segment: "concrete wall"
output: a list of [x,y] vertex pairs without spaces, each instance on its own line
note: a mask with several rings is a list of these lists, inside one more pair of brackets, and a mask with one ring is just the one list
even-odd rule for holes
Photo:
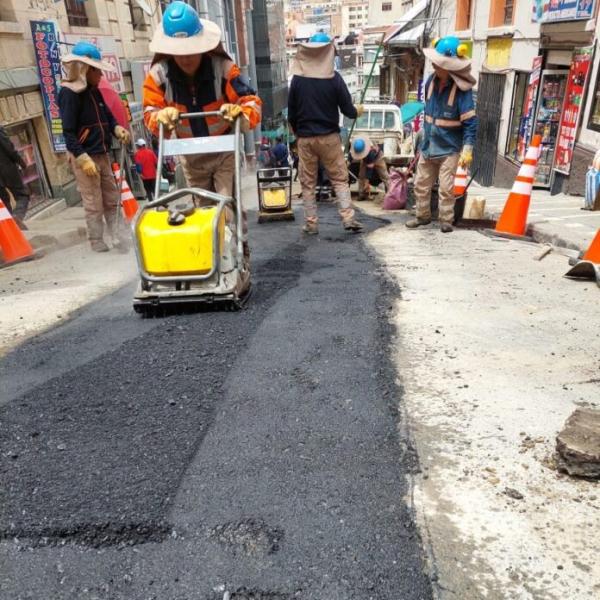
[[[406,11],[413,7],[414,1],[412,3],[400,0],[370,0],[368,3],[368,26],[374,26],[391,25],[395,20],[399,20]],[[392,10],[388,11],[382,11],[382,4],[389,4],[390,2],[392,6]]]

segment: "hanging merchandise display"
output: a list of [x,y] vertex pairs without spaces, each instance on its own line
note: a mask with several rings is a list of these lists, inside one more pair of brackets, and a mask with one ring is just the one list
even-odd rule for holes
[[535,122],[533,128],[534,135],[538,134],[542,136],[541,148],[534,182],[534,186],[547,188],[551,186],[553,174],[554,157],[559,128],[561,111],[566,88],[568,71],[564,70],[545,70],[541,72],[540,93]]
[[575,145],[577,129],[588,76],[591,68],[593,53],[593,46],[582,48],[574,50],[567,81],[556,148],[554,167],[556,171],[568,176],[573,158],[573,150]]
[[533,117],[535,113],[535,107],[541,74],[541,68],[543,60],[543,56],[538,56],[533,59],[532,70],[529,76],[528,85],[520,123],[517,145],[517,154],[516,159],[521,163],[524,159],[526,150],[532,135],[533,121]]

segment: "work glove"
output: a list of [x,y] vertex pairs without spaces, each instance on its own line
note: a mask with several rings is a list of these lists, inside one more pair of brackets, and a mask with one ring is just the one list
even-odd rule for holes
[[471,164],[473,160],[473,146],[469,145],[464,145],[461,154],[459,158],[459,166],[464,169],[468,169]]
[[354,105],[357,112],[357,118],[359,118],[364,112],[364,106],[363,104]]
[[167,107],[158,111],[157,116],[157,122],[162,123],[165,128],[170,131],[175,128],[179,120],[179,110],[173,107]]
[[238,104],[226,103],[220,107],[220,111],[223,119],[231,123],[233,123],[239,116],[243,114],[242,108]]
[[117,125],[114,130],[114,134],[117,139],[124,145],[128,146],[131,141],[131,136],[128,130],[119,125]]
[[83,153],[76,158],[76,164],[82,169],[86,176],[91,177],[99,177],[100,174],[97,167],[95,163],[87,153]]

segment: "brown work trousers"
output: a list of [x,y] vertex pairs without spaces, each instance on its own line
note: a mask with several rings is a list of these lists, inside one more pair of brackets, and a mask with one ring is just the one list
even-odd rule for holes
[[351,221],[354,217],[348,181],[348,171],[343,152],[340,136],[337,132],[323,136],[303,137],[298,138],[299,170],[299,175],[302,191],[302,196],[304,205],[305,221],[310,224],[318,224],[316,197],[316,190],[319,162],[323,165],[335,190],[339,213],[343,222]]
[[[365,160],[361,160],[359,170],[359,183],[358,181],[359,189],[359,197],[364,200],[368,197],[370,190],[370,184],[367,175],[368,166]],[[384,157],[380,156],[374,163],[372,168],[374,169],[383,183],[386,191],[389,189],[389,176],[387,166]]]
[[103,240],[104,220],[106,224],[109,235],[114,236],[118,233],[115,229],[120,196],[112,169],[109,154],[91,155],[92,159],[95,163],[99,172],[100,177],[91,177],[86,174],[77,163],[74,156],[69,153],[69,159],[77,184],[77,188],[80,193],[85,214],[86,223],[90,242]]
[[460,154],[457,153],[437,158],[426,158],[421,154],[417,166],[414,184],[414,192],[416,203],[416,217],[421,220],[431,220],[431,191],[436,179],[439,179],[438,203],[439,207],[439,222],[452,224],[454,217],[454,206],[455,202],[454,189],[454,181]]
[[[226,196],[232,196],[233,192],[235,173],[235,155],[230,152],[189,155],[179,157],[187,184],[191,187],[196,187],[217,193]],[[244,208],[242,212],[243,220],[243,238],[246,242],[247,230],[247,212]],[[226,213],[228,222],[232,221],[234,212],[228,209]]]

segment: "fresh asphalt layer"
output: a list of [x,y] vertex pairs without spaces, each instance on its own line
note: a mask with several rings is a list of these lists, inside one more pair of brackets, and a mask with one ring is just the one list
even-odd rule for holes
[[[133,284],[85,308],[63,326],[31,340],[0,361],[0,599],[43,599],[212,600],[216,599],[403,600],[432,598],[421,545],[411,512],[404,503],[407,474],[419,468],[407,440],[400,439],[396,374],[387,357],[392,332],[387,316],[395,291],[361,241],[361,236],[343,232],[333,206],[321,205],[321,235],[303,238],[298,222],[257,225],[251,228],[254,292],[246,309],[238,313],[208,312],[143,320],[130,307]],[[368,230],[383,223],[364,217]]]

